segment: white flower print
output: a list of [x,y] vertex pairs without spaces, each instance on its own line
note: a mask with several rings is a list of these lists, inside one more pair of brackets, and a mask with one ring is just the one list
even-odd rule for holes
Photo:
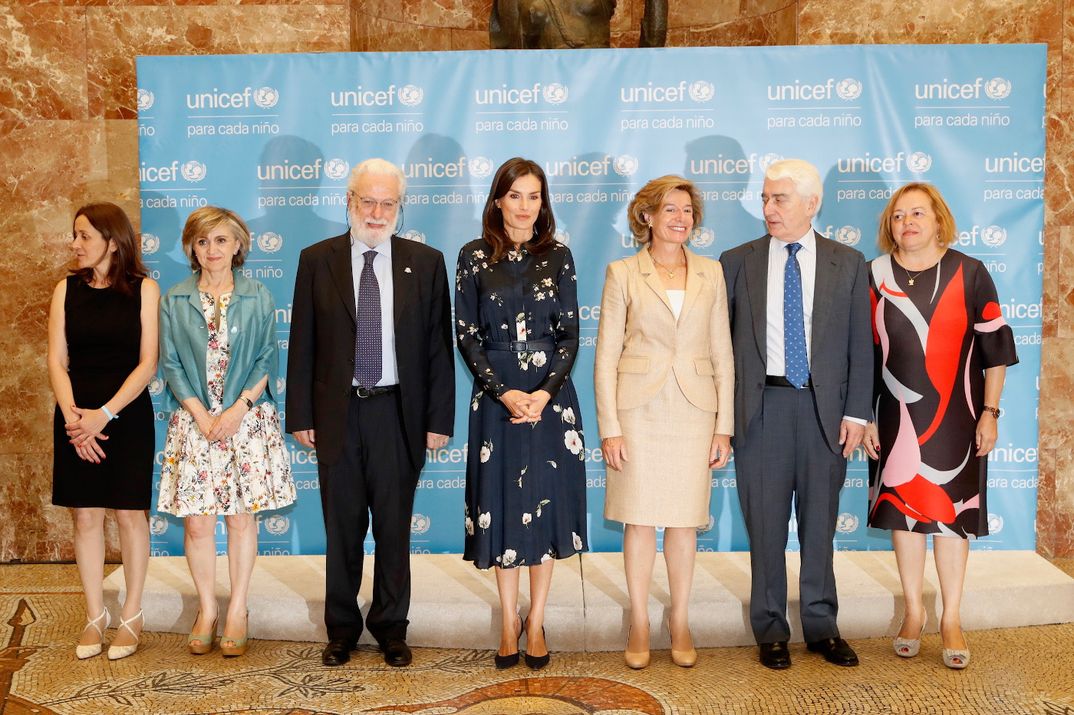
[[465,530],[468,535],[473,536],[474,534],[474,524],[472,519],[468,515],[465,519]]
[[484,530],[489,528],[491,524],[491,516],[490,512],[484,512],[478,515],[478,527]]
[[547,357],[544,351],[538,351],[531,354],[531,361],[534,366],[539,368],[545,365],[547,360]]
[[535,511],[538,518],[542,517],[542,510],[544,506],[550,503],[550,499],[542,499],[538,504]]
[[541,559],[541,563],[543,563],[547,561],[552,560],[553,556],[549,553],[546,553],[542,555]]
[[568,407],[563,410],[561,417],[562,421],[568,424],[572,425],[576,423],[576,417],[572,407]]
[[482,445],[480,452],[480,462],[485,463],[489,461],[493,449],[493,445],[491,441],[485,441]]
[[572,429],[573,430],[567,430],[564,434],[564,443],[568,450],[573,454],[579,454],[583,448],[583,443],[577,431]]
[[484,251],[480,249],[473,251],[473,256],[478,259],[483,259],[487,256],[486,255]]
[[480,395],[476,395],[471,404],[472,411],[476,411],[479,409],[480,401]]
[[527,525],[531,523],[532,519],[532,515],[528,512],[522,514],[521,520],[523,525]]
[[583,544],[582,540],[578,534],[572,531],[573,547],[574,545],[575,550],[579,550],[582,548]]
[[[511,549],[506,549],[503,554],[501,561],[502,565],[506,567],[511,565],[515,562],[517,555],[515,550]],[[575,536],[576,540],[577,538],[576,534]]]

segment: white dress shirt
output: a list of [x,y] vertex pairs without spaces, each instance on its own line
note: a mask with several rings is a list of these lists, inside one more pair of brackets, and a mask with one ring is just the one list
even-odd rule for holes
[[[766,374],[780,376],[785,376],[784,331],[784,273],[789,254],[786,247],[790,244],[773,237],[769,241],[768,264],[766,354]],[[802,247],[797,254],[802,280],[802,296],[807,359],[811,363],[811,326],[816,270],[816,239],[811,226],[809,231],[797,241]]]
[[[376,386],[389,386],[399,384],[394,329],[394,301],[391,240],[386,240],[373,249],[351,237],[352,280],[356,307],[358,305],[360,277],[365,264],[364,252],[374,249],[378,254],[372,266],[379,286],[381,313],[382,339],[382,375]],[[357,381],[352,381],[352,385],[357,385]]]

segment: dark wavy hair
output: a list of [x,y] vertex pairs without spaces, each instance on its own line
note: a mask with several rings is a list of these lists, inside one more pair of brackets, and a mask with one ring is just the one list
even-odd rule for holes
[[[72,221],[72,240],[74,236],[74,223],[79,216],[84,216],[95,229],[100,232],[105,241],[115,243],[116,249],[112,256],[107,276],[108,288],[127,295],[133,295],[133,281],[147,276],[147,272],[141,260],[141,244],[135,233],[128,217],[121,207],[109,202],[99,202],[85,205],[78,209]],[[77,275],[88,284],[93,282],[93,267],[80,269],[76,267],[71,269],[71,273]]]
[[513,245],[506,232],[502,212],[495,202],[507,194],[516,180],[527,175],[533,175],[540,181],[541,206],[534,226],[535,236],[523,245],[532,255],[539,255],[551,249],[555,242],[556,225],[551,206],[546,176],[540,165],[533,161],[516,156],[502,164],[496,172],[482,215],[482,237],[492,249],[491,262],[499,261]]

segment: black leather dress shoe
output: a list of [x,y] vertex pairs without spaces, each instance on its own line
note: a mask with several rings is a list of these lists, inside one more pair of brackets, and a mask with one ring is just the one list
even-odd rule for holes
[[356,649],[356,643],[343,639],[334,639],[329,641],[322,652],[322,663],[327,666],[337,666],[342,665],[348,662],[350,658],[350,652]]
[[827,661],[836,665],[849,667],[858,665],[859,661],[855,652],[843,638],[829,638],[824,640],[807,643],[807,647],[809,651],[822,654]]
[[383,653],[385,663],[394,667],[404,667],[410,665],[412,661],[412,653],[404,639],[398,638],[388,638],[380,646]]
[[765,643],[759,644],[760,658],[760,662],[766,667],[773,669],[785,669],[791,667],[791,660],[787,642],[785,640],[772,643]]

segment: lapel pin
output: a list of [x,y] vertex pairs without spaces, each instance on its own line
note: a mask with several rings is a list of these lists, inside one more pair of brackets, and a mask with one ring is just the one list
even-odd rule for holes
[[408,266],[404,268],[404,272],[407,273],[412,273],[411,268]]

